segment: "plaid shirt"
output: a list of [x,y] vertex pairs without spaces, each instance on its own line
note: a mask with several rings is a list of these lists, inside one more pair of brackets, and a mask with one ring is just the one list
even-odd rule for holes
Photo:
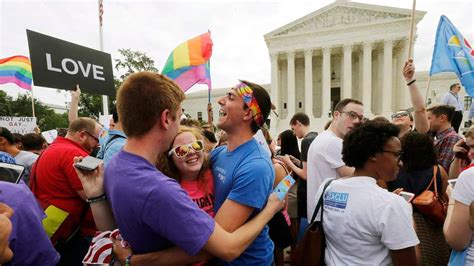
[[450,128],[436,134],[434,145],[436,150],[438,154],[438,163],[441,165],[449,172],[449,167],[454,157],[453,147],[461,138],[454,130],[451,126]]
[[12,156],[10,154],[0,151],[0,162],[12,164],[16,164],[16,162]]

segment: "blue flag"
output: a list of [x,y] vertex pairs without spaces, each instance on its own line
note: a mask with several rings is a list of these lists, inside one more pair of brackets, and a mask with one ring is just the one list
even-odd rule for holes
[[449,20],[446,16],[442,15],[438,25],[430,72],[430,75],[443,72],[455,72],[469,96],[474,97],[474,52],[468,42]]

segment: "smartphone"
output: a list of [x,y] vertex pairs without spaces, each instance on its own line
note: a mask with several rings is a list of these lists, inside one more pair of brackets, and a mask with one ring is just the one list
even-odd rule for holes
[[449,183],[452,187],[453,189],[455,185],[455,184],[457,181],[457,179],[452,179],[448,180],[448,185]]
[[19,183],[20,181],[25,168],[24,166],[20,165],[4,163],[0,163],[0,181],[3,181],[13,183]]
[[283,200],[287,193],[291,187],[295,182],[295,180],[289,175],[287,175],[284,179],[280,181],[278,185],[275,187],[274,191],[279,199],[279,200]]
[[81,170],[88,171],[92,171],[96,169],[102,161],[102,160],[96,158],[91,156],[88,156],[84,158],[79,162],[73,165],[75,166],[75,167]]
[[412,193],[403,191],[401,192],[400,192],[399,196],[403,197],[409,204],[413,199],[415,195],[416,194]]

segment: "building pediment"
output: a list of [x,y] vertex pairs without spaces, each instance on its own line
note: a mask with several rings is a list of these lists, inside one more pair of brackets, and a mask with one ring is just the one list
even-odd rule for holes
[[[290,36],[342,28],[355,27],[373,24],[389,23],[394,21],[407,20],[411,19],[411,10],[381,6],[350,2],[338,1],[286,25],[275,30],[265,35],[265,39],[269,39],[276,37]],[[417,21],[421,20],[426,12],[422,11],[417,11],[416,15]]]

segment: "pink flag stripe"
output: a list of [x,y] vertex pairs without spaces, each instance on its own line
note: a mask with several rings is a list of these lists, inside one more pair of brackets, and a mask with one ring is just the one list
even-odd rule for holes
[[27,90],[31,90],[31,84],[26,83],[14,77],[9,76],[5,76],[1,77],[0,75],[0,84],[11,83],[12,83],[16,84],[22,88]]
[[210,89],[211,85],[211,81],[207,76],[206,69],[205,65],[199,65],[201,66],[196,66],[183,73],[178,77],[174,80],[181,88],[184,92],[185,92],[194,85],[197,84],[207,84]]

